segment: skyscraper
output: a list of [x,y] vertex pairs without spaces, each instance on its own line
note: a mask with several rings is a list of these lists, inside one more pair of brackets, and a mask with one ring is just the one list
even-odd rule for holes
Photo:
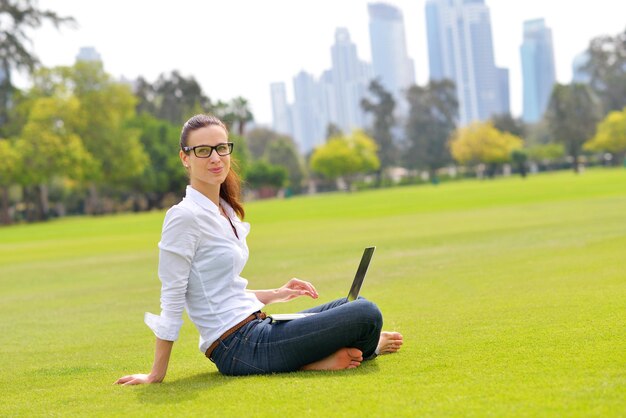
[[455,82],[459,107],[460,124],[464,125],[475,120],[485,120],[500,110],[500,93],[498,87],[499,79],[494,59],[489,8],[481,0],[427,0],[425,8],[426,15],[430,78],[436,80],[447,78]]
[[324,91],[320,83],[310,74],[302,71],[293,78],[294,92],[293,117],[293,129],[294,139],[298,145],[300,152],[306,154],[317,146],[324,143],[325,137],[325,131],[328,121],[327,110],[325,106],[325,102]]
[[497,114],[510,114],[510,93],[509,74],[509,70],[506,68],[497,67],[498,79],[499,103]]
[[404,92],[415,83],[415,76],[413,63],[407,54],[405,30],[402,12],[395,7],[384,3],[372,3],[367,5],[370,19],[369,28],[372,61],[374,77],[379,78],[383,87],[393,95],[401,114],[406,114],[408,109]]
[[346,133],[356,128],[363,127],[365,120],[364,113],[360,105],[361,99],[365,96],[371,76],[371,67],[358,59],[356,46],[351,40],[347,28],[337,28],[335,34],[335,42],[331,48],[332,68],[331,68],[336,114],[329,114],[330,120],[334,122]]
[[98,61],[101,62],[102,60],[100,55],[94,47],[88,47],[81,47],[76,57],[76,61],[83,61],[94,62]]
[[520,48],[522,66],[523,88],[523,118],[525,122],[533,123],[540,120],[546,108],[554,85],[556,80],[551,29],[545,25],[544,19],[535,19],[523,22],[523,42]]
[[286,87],[284,82],[279,82],[275,83],[271,83],[270,88],[272,109],[273,129],[277,132],[293,136],[293,127],[290,107],[287,101]]

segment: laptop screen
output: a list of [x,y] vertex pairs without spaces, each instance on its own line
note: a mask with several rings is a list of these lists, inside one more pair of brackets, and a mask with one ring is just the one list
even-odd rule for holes
[[354,301],[358,297],[360,290],[362,284],[367,272],[367,270],[376,247],[369,247],[365,249],[359,265],[354,279],[348,295],[347,297],[348,301]]

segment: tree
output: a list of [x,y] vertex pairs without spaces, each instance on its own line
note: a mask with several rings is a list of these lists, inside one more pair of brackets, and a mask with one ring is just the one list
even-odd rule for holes
[[178,156],[180,127],[172,124],[167,121],[157,119],[148,113],[144,112],[129,121],[129,128],[134,129],[140,132],[139,139],[149,161],[142,175],[132,179],[132,189],[143,194],[147,202],[147,210],[160,207],[163,200],[168,193],[179,194],[188,182]]
[[15,149],[15,141],[11,141],[4,139],[0,139],[0,161],[3,161],[0,165],[0,223],[9,225],[12,221],[9,211],[9,186],[18,182],[18,173],[22,172],[22,154]]
[[94,164],[94,158],[84,147],[80,137],[76,133],[82,123],[79,111],[79,102],[74,96],[66,99],[58,97],[38,98],[34,104],[26,124],[16,144],[16,148],[22,157],[23,170],[19,180],[21,184],[27,187],[33,187],[33,195],[35,212],[29,215],[30,220],[47,220],[49,210],[48,197],[48,184],[56,177],[65,177],[77,180],[82,180],[87,177]]
[[366,112],[372,113],[374,119],[372,127],[369,132],[376,142],[378,146],[378,156],[380,163],[380,170],[378,175],[379,185],[384,170],[396,164],[398,159],[397,149],[394,142],[392,132],[395,122],[394,114],[395,102],[391,93],[385,90],[381,83],[377,79],[370,81],[369,90],[378,101],[374,102],[366,98],[361,99],[361,107]]
[[336,124],[332,122],[329,122],[326,128],[326,139],[329,139],[336,136],[341,136],[344,134],[343,133],[340,127]]
[[11,75],[13,70],[32,72],[38,63],[37,57],[28,47],[31,42],[26,30],[39,28],[46,22],[52,23],[57,29],[63,25],[70,25],[74,23],[74,19],[70,17],[61,17],[52,11],[38,9],[36,0],[3,0],[0,4],[0,71],[3,75],[0,79],[0,130],[7,120],[8,110],[14,89]]
[[86,206],[86,213],[99,213],[103,211],[99,197],[100,189],[105,188],[113,193],[128,190],[136,178],[142,174],[148,162],[148,158],[139,139],[140,133],[138,129],[134,129],[128,125],[135,115],[136,100],[128,86],[111,80],[110,76],[104,72],[101,63],[80,61],[71,67],[58,67],[37,73],[34,78],[33,94],[55,96],[75,96],[80,105],[78,111],[82,123],[76,127],[76,133],[81,139],[86,149],[95,159],[94,169],[89,173],[90,187],[90,196]]
[[620,111],[615,111],[611,112],[598,124],[596,133],[594,137],[584,144],[584,148],[593,151],[606,151],[615,154],[614,163],[617,164],[624,160],[624,156],[626,153],[626,106]]
[[592,89],[600,99],[603,108],[602,110],[604,115],[613,110],[619,110],[626,106],[626,29],[614,36],[600,36],[595,38],[591,41],[587,50],[588,60],[583,69],[590,77],[590,85]]
[[253,160],[259,160],[265,157],[267,149],[272,142],[285,138],[293,143],[292,139],[267,128],[261,127],[250,130],[246,136],[248,146]]
[[494,128],[492,122],[476,122],[468,126],[458,129],[454,134],[450,143],[451,153],[455,160],[462,164],[470,164],[483,163],[489,165],[489,172],[490,176],[494,176],[497,165],[511,160],[512,151],[521,149],[523,145],[523,139],[509,133],[501,132]]
[[552,136],[556,141],[564,144],[567,152],[574,159],[573,168],[576,173],[580,171],[579,160],[582,144],[593,136],[598,119],[599,104],[587,85],[575,83],[569,85],[555,84],[545,115]]
[[213,108],[211,101],[204,93],[201,87],[193,76],[185,77],[176,70],[168,74],[162,73],[152,86],[142,78],[135,88],[135,92],[139,100],[137,104],[138,111],[148,111],[158,119],[162,119],[179,126],[194,114],[211,112]]
[[239,136],[243,137],[245,133],[245,128],[246,124],[253,121],[254,117],[249,107],[248,101],[244,98],[240,96],[231,100],[228,106],[228,116],[226,117],[232,127],[236,126],[237,128],[236,132]]
[[526,150],[528,157],[528,159],[547,169],[556,161],[563,158],[565,154],[565,149],[562,143],[550,143],[546,144],[537,144],[529,146]]
[[502,132],[508,132],[514,135],[522,138],[526,136],[527,128],[523,120],[518,118],[514,118],[510,113],[505,113],[492,116],[491,120],[495,128]]
[[511,160],[515,166],[516,166],[521,177],[525,178],[527,173],[526,163],[528,159],[528,154],[525,150],[521,149],[516,149],[511,152]]
[[349,136],[342,136],[330,138],[327,143],[315,149],[311,158],[311,168],[315,171],[320,173],[326,177],[334,180],[342,176],[348,185],[348,190],[351,190],[351,183],[355,176],[362,173],[371,172],[380,169],[380,162],[377,156],[377,146],[374,140],[368,136],[362,131],[356,130]]
[[265,159],[270,163],[274,165],[280,166],[285,168],[288,174],[288,183],[287,185],[292,192],[297,193],[301,192],[305,175],[304,166],[301,158],[296,149],[296,147],[291,138],[281,136],[270,142],[265,153]]
[[287,170],[283,167],[273,165],[264,161],[258,161],[251,164],[247,173],[246,182],[251,189],[259,191],[260,197],[268,197],[275,196],[277,189],[284,187],[288,175]]
[[458,103],[453,81],[448,80],[432,81],[425,87],[413,86],[407,91],[407,97],[410,107],[408,120],[405,128],[408,147],[404,155],[405,162],[407,167],[424,169],[429,171],[431,179],[435,182],[437,170],[452,160],[447,144],[451,134],[455,128],[458,115]]

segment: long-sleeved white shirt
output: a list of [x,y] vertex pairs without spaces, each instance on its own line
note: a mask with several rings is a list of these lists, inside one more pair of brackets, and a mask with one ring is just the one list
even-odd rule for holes
[[188,315],[200,333],[199,349],[203,352],[228,329],[265,305],[251,292],[245,291],[248,281],[240,276],[249,255],[246,239],[250,229],[249,224],[240,221],[230,206],[223,199],[220,203],[236,229],[239,239],[234,233],[229,221],[219,213],[219,209],[211,200],[188,185],[185,198],[166,213],[161,236],[158,274],[161,281],[161,316],[145,312],[145,322],[161,340],[177,341],[182,322],[183,307],[187,310]]

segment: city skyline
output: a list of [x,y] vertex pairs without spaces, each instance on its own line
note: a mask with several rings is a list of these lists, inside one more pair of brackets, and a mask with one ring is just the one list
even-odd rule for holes
[[[333,2],[302,2],[272,1],[263,4],[239,0],[217,5],[209,5],[183,0],[173,10],[168,3],[140,1],[125,3],[123,10],[71,0],[40,0],[40,7],[76,17],[81,26],[78,30],[64,29],[59,33],[49,26],[31,33],[35,51],[45,66],[72,65],[80,47],[93,46],[101,54],[106,70],[116,77],[134,78],[140,75],[153,82],[160,73],[176,70],[195,77],[213,100],[228,100],[239,95],[248,98],[258,123],[269,125],[271,121],[271,100],[268,86],[273,82],[287,81],[302,70],[317,76],[331,66],[330,47],[337,27],[346,27],[358,49],[359,60],[371,62],[368,22],[368,1]],[[572,77],[572,60],[585,49],[592,38],[601,35],[614,35],[624,30],[626,5],[607,0],[582,3],[565,10],[562,4],[530,0],[521,4],[497,0],[485,0],[491,14],[495,62],[498,67],[508,68],[510,72],[511,111],[516,116],[521,116],[522,106],[521,64],[519,50],[522,43],[523,21],[542,17],[552,30],[558,83],[568,83]],[[425,0],[384,2],[399,8],[403,13],[406,30],[408,57],[414,61],[416,82],[422,86],[429,78],[424,10]],[[293,92],[288,81],[287,99],[293,102]],[[203,44],[208,52],[201,54]],[[21,85],[26,86],[29,82],[22,80]]]

